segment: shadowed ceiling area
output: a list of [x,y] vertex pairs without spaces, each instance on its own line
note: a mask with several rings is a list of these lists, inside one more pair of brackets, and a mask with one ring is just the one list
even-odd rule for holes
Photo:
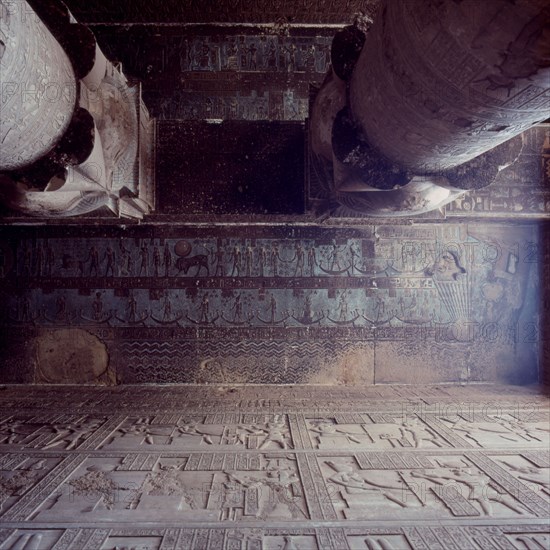
[[287,0],[280,0],[248,2],[244,0],[214,2],[204,2],[197,0],[150,2],[143,0],[131,1],[97,0],[86,2],[79,0],[71,0],[66,3],[79,21],[90,23],[124,24],[137,23],[208,23],[269,23],[336,25],[348,24],[354,13],[362,12],[372,16],[379,3],[375,0],[338,0],[333,2],[304,0],[291,1]]

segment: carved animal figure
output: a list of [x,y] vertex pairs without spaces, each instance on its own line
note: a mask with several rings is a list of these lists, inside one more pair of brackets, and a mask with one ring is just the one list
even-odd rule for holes
[[196,275],[200,275],[199,274],[202,268],[206,269],[206,274],[209,275],[208,259],[207,255],[194,255],[196,256],[178,258],[176,262],[176,266],[179,272],[183,271],[186,275],[190,268],[195,266],[197,267],[197,271]]

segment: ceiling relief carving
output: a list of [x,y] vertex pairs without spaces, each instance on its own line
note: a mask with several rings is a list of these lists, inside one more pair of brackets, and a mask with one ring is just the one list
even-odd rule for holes
[[[25,333],[36,350],[45,349],[69,328],[93,333],[99,347],[106,346],[111,370],[123,381],[153,382],[247,381],[320,381],[333,375],[342,382],[407,381],[412,376],[441,381],[537,378],[537,346],[543,333],[536,314],[538,269],[543,259],[538,234],[532,226],[518,226],[511,230],[503,226],[427,224],[413,227],[381,225],[355,229],[248,227],[220,229],[135,228],[132,232],[106,228],[101,237],[94,231],[50,227],[41,231],[18,229],[4,230],[4,276],[5,290],[3,324],[10,334]],[[47,357],[36,351],[31,364],[52,376]],[[529,371],[514,366],[517,355],[533,357]],[[90,364],[90,376],[105,376],[106,363]],[[289,360],[287,371],[271,370],[271,364]],[[415,367],[414,374],[399,367],[403,359]],[[20,351],[5,363],[25,360]],[[433,372],[432,361],[441,362],[441,372]]]
[[[2,126],[0,138],[10,146],[0,185],[25,191],[20,195],[5,193],[0,237],[0,550],[429,550],[540,549],[548,547],[550,441],[548,400],[536,384],[550,381],[549,284],[550,140],[549,111],[543,1],[398,0],[369,0],[223,1],[66,0],[72,14],[55,0],[29,2],[0,0],[0,63],[11,72],[1,98],[10,114],[24,112],[19,124]],[[51,94],[60,70],[70,84],[58,103],[29,102],[15,83],[38,78]],[[22,144],[31,166],[14,166],[13,144]],[[12,19],[18,5],[30,19]]]

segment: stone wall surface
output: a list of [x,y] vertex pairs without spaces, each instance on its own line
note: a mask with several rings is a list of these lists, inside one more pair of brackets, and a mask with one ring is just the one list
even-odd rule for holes
[[[473,382],[502,380],[521,382],[537,380],[542,329],[539,321],[540,295],[546,290],[539,274],[543,254],[537,225],[471,224],[431,223],[334,228],[314,226],[256,225],[207,227],[146,225],[130,227],[3,227],[0,232],[2,279],[2,381],[9,382],[45,381],[67,381],[67,347],[79,355],[82,341],[89,342],[90,350],[106,347],[106,357],[88,363],[81,376],[126,383],[335,383],[339,384]],[[51,374],[57,351],[46,354],[50,342],[62,338],[67,342],[58,358],[60,374]],[[74,343],[67,336],[68,330],[75,330]]]

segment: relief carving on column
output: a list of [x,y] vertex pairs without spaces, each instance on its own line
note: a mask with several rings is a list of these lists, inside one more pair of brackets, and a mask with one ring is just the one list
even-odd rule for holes
[[443,2],[382,2],[373,24],[359,21],[339,32],[332,43],[332,67],[310,107],[310,140],[312,168],[317,178],[325,182],[329,204],[324,206],[338,215],[405,216],[429,212],[464,197],[469,190],[483,188],[495,182],[502,171],[516,162],[524,146],[520,133],[549,117],[547,35],[544,29],[550,14],[543,5],[533,2],[521,7],[492,1],[479,5],[447,0]]
[[[154,122],[150,119],[141,98],[141,86],[129,82],[120,69],[107,61],[89,29],[77,24],[64,6],[31,2],[36,11],[24,0],[1,3],[3,16],[0,32],[5,38],[6,49],[3,53],[3,80],[10,82],[11,88],[3,90],[2,140],[5,144],[0,162],[0,180],[1,202],[11,211],[37,217],[67,217],[81,215],[106,207],[119,217],[141,218],[154,207],[154,179],[152,171],[152,141]],[[34,44],[35,37],[41,37],[41,45]],[[26,52],[23,57],[16,52]]]

